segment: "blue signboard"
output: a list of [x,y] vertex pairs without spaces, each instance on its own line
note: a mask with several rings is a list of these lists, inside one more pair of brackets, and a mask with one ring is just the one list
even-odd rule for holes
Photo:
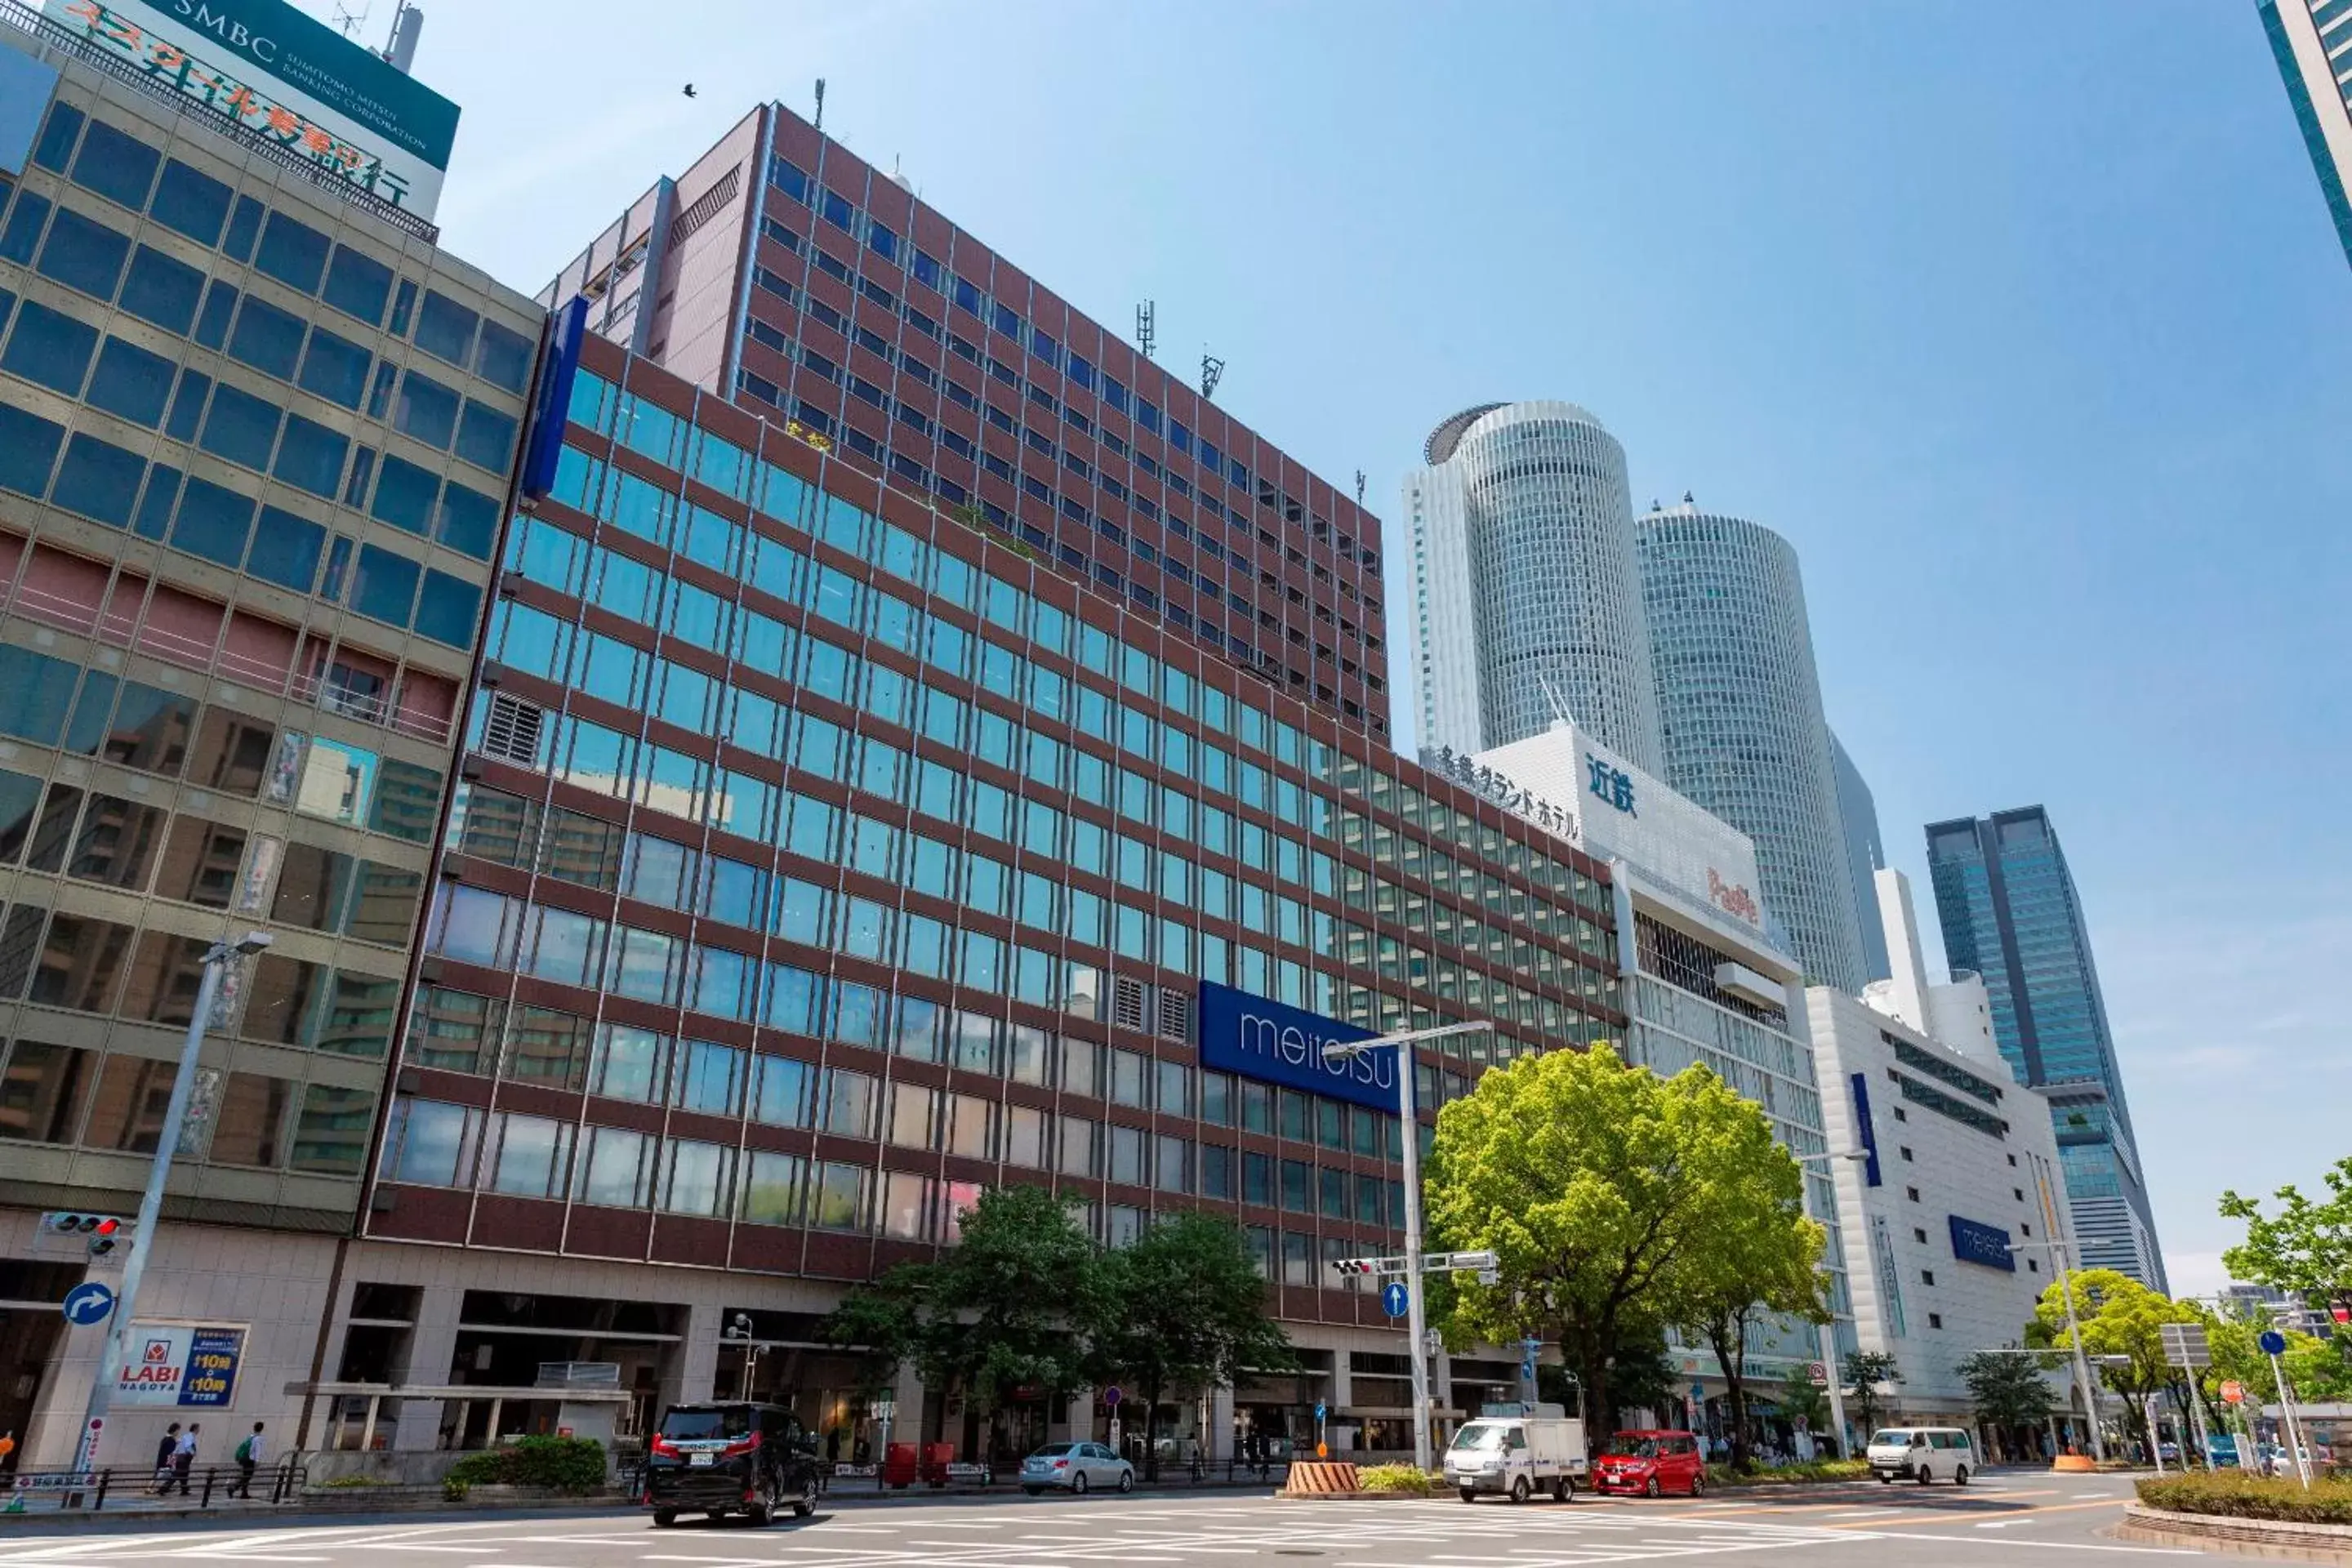
[[520,479],[520,492],[528,500],[541,500],[552,489],[562,446],[585,329],[588,301],[577,295],[554,313],[550,348],[541,363],[539,383],[534,390],[530,435]]
[[1866,1184],[1874,1188],[1883,1184],[1879,1155],[1870,1108],[1867,1077],[1866,1073],[1857,1072],[1850,1076],[1850,1093],[1859,1134],[1860,1143],[1867,1157],[1864,1167]]
[[1198,1015],[1201,1059],[1204,1067],[1394,1112],[1399,1107],[1395,1049],[1384,1049],[1336,1062],[1327,1062],[1321,1055],[1324,1045],[1349,1043],[1376,1037],[1373,1032],[1207,981],[1200,984]]
[[1947,1216],[1955,1259],[2014,1273],[2017,1267],[2014,1255],[2010,1248],[2010,1236],[2007,1230],[1955,1215]]
[[1408,1315],[1410,1308],[1408,1287],[1402,1281],[1391,1281],[1383,1287],[1381,1298],[1384,1313],[1391,1318],[1401,1318]]

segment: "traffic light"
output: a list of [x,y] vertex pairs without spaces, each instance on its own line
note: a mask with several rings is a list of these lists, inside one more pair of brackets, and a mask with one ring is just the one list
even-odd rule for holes
[[1331,1267],[1343,1277],[1368,1276],[1384,1272],[1383,1265],[1391,1260],[1376,1258],[1361,1258],[1332,1261]]
[[119,1216],[70,1211],[51,1211],[44,1215],[44,1231],[57,1236],[79,1236],[86,1240],[89,1256],[95,1258],[110,1256],[130,1239],[131,1223]]

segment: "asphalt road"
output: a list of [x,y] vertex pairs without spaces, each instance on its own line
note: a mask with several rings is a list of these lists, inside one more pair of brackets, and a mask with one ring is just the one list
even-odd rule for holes
[[2015,1472],[1977,1479],[1969,1488],[1859,1485],[1780,1495],[1681,1500],[1579,1500],[1570,1504],[1443,1500],[1368,1503],[1286,1501],[1261,1495],[974,1499],[821,1509],[815,1519],[758,1529],[691,1521],[657,1531],[642,1512],[425,1520],[411,1516],[329,1526],[236,1520],[163,1529],[125,1519],[121,1534],[83,1527],[39,1534],[0,1528],[0,1565],[333,1564],[337,1568],[1079,1568],[1105,1564],[1213,1564],[1220,1568],[1581,1568],[1589,1564],[1786,1553],[1790,1567],[2096,1568],[2102,1561],[2191,1556],[2106,1538],[2131,1490],[2126,1479]]

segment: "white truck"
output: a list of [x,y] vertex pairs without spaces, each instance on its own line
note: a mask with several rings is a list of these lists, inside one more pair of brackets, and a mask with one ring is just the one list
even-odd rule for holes
[[1465,1424],[1456,1433],[1442,1461],[1446,1483],[1455,1488],[1465,1503],[1474,1501],[1480,1493],[1498,1493],[1522,1504],[1536,1491],[1548,1491],[1557,1500],[1567,1501],[1580,1485],[1589,1484],[1590,1465],[1583,1421],[1567,1416],[1562,1406],[1550,1404],[1485,1405],[1478,1418]]

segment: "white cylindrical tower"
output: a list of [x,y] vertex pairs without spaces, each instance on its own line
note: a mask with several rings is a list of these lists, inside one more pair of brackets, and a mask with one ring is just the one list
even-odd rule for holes
[[1669,784],[1754,838],[1767,914],[1780,927],[1810,981],[1858,995],[1868,976],[1837,795],[1837,785],[1796,552],[1777,532],[1739,518],[1705,512],[1686,500],[1683,506],[1649,511],[1636,524],[1643,592],[1664,731],[1664,775]]
[[1475,626],[1476,670],[1484,745],[1494,748],[1544,731],[1560,710],[1638,767],[1661,773],[1661,728],[1643,606],[1623,449],[1591,414],[1565,401],[1530,401],[1489,409],[1458,430],[1446,455],[1430,454],[1458,470]]

